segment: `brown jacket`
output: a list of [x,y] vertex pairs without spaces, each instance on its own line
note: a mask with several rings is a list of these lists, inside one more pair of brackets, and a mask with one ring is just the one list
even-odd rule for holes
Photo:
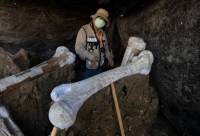
[[96,63],[95,69],[104,64],[105,58],[111,57],[111,53],[109,52],[108,41],[105,32],[103,32],[103,39],[104,51],[100,52],[100,46],[98,42],[94,31],[92,27],[92,25],[91,23],[83,26],[82,26],[78,33],[75,46],[75,50],[76,52],[82,60],[86,61],[86,67],[89,69],[93,69],[95,68],[92,68],[91,63],[90,61],[94,58],[92,57],[97,57],[98,59],[98,61]]

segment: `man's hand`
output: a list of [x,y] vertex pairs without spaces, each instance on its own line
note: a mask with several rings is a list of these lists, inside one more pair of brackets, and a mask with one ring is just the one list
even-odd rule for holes
[[96,68],[98,65],[98,58],[94,56],[92,60],[91,61],[91,66],[92,68]]

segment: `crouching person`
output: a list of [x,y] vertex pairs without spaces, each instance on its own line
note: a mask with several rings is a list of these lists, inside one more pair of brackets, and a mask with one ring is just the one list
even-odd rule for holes
[[[103,71],[103,67],[106,65],[113,67],[114,63],[113,62],[113,58],[109,50],[107,37],[105,32],[104,29],[105,28],[109,26],[109,18],[108,20],[109,14],[105,9],[98,9],[96,13],[97,14],[91,15],[91,22],[81,27],[78,33],[75,46],[75,50],[76,52],[83,61],[85,61],[84,66],[85,64],[85,69],[82,75],[81,79],[89,78],[90,77],[100,73]],[[108,64],[105,63],[107,62]]]

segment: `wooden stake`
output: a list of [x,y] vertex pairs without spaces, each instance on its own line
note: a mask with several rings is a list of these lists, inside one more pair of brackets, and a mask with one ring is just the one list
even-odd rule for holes
[[58,134],[59,129],[55,127],[52,129],[52,131],[50,135],[51,136],[57,136]]
[[116,93],[116,90],[113,82],[111,85],[112,94],[114,102],[117,115],[119,126],[120,128],[121,136],[125,136],[125,133],[122,120],[121,114],[118,101]]

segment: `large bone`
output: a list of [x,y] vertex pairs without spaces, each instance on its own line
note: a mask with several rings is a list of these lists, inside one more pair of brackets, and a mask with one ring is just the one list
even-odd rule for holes
[[[130,37],[128,41],[128,47],[126,49],[123,59],[121,63],[122,66],[125,65],[131,61],[131,57],[132,58],[140,52],[145,49],[146,45],[146,44],[143,40],[143,39],[136,37]],[[116,93],[114,84],[112,83],[111,85],[113,98],[114,102],[117,115],[118,121],[119,126],[120,130],[122,136],[125,136],[125,133],[122,119],[121,114],[121,113],[118,102],[117,95]]]
[[70,84],[64,84],[54,88],[51,94],[51,98],[56,102],[51,106],[49,113],[49,118],[51,122],[54,126],[59,128],[62,129],[67,129],[75,122],[77,114],[80,108],[87,99],[98,91],[112,83],[124,77],[130,76],[134,74],[142,74],[146,75],[150,73],[152,62],[153,64],[153,56],[151,52],[149,51],[143,51],[136,57],[132,57],[132,61],[126,65],[111,70],[97,75],[82,81]]
[[45,73],[55,70],[57,68],[62,67],[68,64],[72,64],[75,60],[75,55],[71,52],[65,47],[63,46],[61,46],[56,49],[56,52],[52,58],[38,65],[27,70],[26,70],[14,75],[0,79],[0,94],[5,91],[9,88],[14,88],[14,87],[19,85],[28,80],[30,80],[38,77],[44,74]]
[[24,136],[20,129],[19,128],[14,122],[11,118],[9,113],[5,107],[1,105],[0,106],[0,135],[3,136]]

